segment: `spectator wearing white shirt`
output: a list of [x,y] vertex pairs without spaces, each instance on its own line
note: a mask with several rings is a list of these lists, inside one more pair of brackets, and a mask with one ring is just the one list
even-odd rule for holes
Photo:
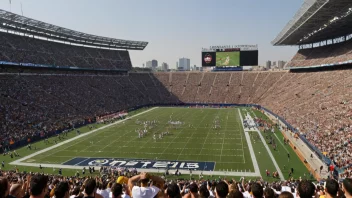
[[[137,175],[133,177],[128,180],[128,185],[132,194],[132,198],[151,198],[155,196],[159,193],[160,189],[164,184],[164,180],[158,176],[150,175],[147,173],[142,173],[139,175]],[[148,187],[148,183],[151,179],[153,181],[153,185],[149,186]],[[140,185],[140,186],[135,185],[138,181]]]
[[100,185],[99,187],[101,188],[97,189],[97,194],[99,194],[103,196],[103,198],[109,198],[109,191],[107,189],[107,182],[103,182],[103,183],[98,185]]

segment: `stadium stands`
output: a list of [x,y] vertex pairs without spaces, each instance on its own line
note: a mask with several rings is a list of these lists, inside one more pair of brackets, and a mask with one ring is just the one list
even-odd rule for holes
[[315,66],[334,65],[346,63],[352,63],[352,42],[350,39],[349,41],[336,44],[328,45],[320,47],[304,49],[299,50],[293,58],[288,64],[289,67],[310,67]]
[[[12,142],[24,141],[36,135],[73,127],[93,120],[97,117],[144,105],[172,105],[185,103],[258,104],[281,116],[312,144],[334,161],[338,168],[346,168],[345,176],[350,176],[352,155],[352,94],[352,70],[342,70],[306,72],[283,71],[277,72],[216,72],[127,73],[132,68],[129,52],[115,49],[129,49],[133,44],[119,48],[118,44],[128,41],[118,40],[110,40],[92,35],[84,39],[85,34],[76,32],[80,39],[70,46],[68,39],[55,42],[0,32],[0,59],[3,65],[25,65],[71,67],[90,69],[85,71],[63,70],[39,70],[30,67],[26,69],[16,66],[12,68],[0,66],[0,133],[1,145],[7,145]],[[299,50],[287,66],[294,68],[346,64],[352,60],[352,41],[348,40],[340,43]],[[311,18],[315,18],[324,13],[317,9],[331,8],[326,6],[336,3],[341,8],[346,5],[335,1],[327,1],[319,7],[318,1],[310,1],[316,12],[305,12],[285,28],[275,41],[275,45],[307,44],[327,39],[328,33],[319,33],[317,37],[313,35],[303,41],[299,40],[306,37],[307,32],[293,26],[309,26],[309,30],[314,31],[316,27],[320,27],[325,24],[321,22],[313,26],[303,22]],[[238,190],[249,197],[248,189],[251,184],[243,182]],[[98,72],[97,69],[124,70],[126,73],[110,73]],[[340,31],[350,31],[341,27],[351,19],[351,15],[340,21]],[[277,184],[269,185],[259,180],[263,186],[267,186],[279,191],[281,185]],[[114,42],[113,49],[92,48],[105,46]],[[82,46],[83,40],[92,42],[90,47]],[[298,187],[299,181],[291,181],[291,187]],[[8,172],[9,178],[19,176],[12,172]],[[142,50],[148,43],[137,43]],[[81,178],[78,183],[81,188],[85,178]],[[49,181],[53,183],[58,177],[52,176]],[[123,171],[117,171],[116,175],[125,175]],[[208,186],[214,190],[217,182]],[[332,30],[334,26],[330,26],[323,31]],[[196,186],[201,187],[202,182],[197,181]],[[307,15],[311,13],[316,13],[315,17]],[[74,32],[66,31],[66,36]],[[335,32],[333,36],[342,36]],[[101,43],[93,43],[98,39]],[[37,32],[35,36],[41,35]]]
[[1,98],[0,107],[1,127],[0,132],[2,141],[8,141],[11,139],[15,141],[29,137],[42,131],[50,131],[60,129],[78,122],[82,122],[86,119],[94,119],[95,116],[107,114],[137,106],[149,104],[159,104],[168,101],[176,102],[164,88],[161,84],[151,84],[152,78],[150,74],[146,73],[144,74],[132,74],[129,76],[122,76],[68,75],[56,74],[58,75],[16,74],[8,74],[0,75],[0,90]]
[[0,33],[0,47],[1,51],[0,56],[0,61],[28,64],[37,64],[51,66],[60,66],[73,67],[97,69],[123,69],[130,70],[132,67],[128,51],[116,50],[110,50],[77,46],[54,42],[50,42],[42,40],[6,33]]
[[49,131],[62,128],[98,116],[137,106],[151,104],[173,104],[181,102],[192,103],[220,103],[259,104],[282,116],[291,124],[304,134],[311,143],[334,159],[339,167],[347,166],[352,158],[350,151],[352,138],[352,127],[350,126],[352,114],[351,99],[352,88],[348,85],[352,84],[352,71],[348,70],[338,71],[306,73],[274,72],[255,72],[179,73],[131,73],[127,76],[113,75],[102,75],[98,76],[85,74],[66,75],[58,74],[43,75],[30,73],[14,74],[9,73],[0,75],[1,97],[0,103],[1,115],[1,137],[3,141],[18,140],[29,137],[43,131]]

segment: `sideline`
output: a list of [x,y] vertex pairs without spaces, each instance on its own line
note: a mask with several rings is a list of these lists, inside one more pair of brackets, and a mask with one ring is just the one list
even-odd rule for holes
[[[285,180],[283,174],[276,161],[271,151],[266,143],[265,139],[264,138],[261,133],[257,127],[256,126],[254,131],[256,131],[260,137],[262,142],[268,153],[275,167],[279,174],[280,179],[283,181]],[[249,114],[251,113],[248,113],[249,119],[251,122],[255,122],[254,121],[251,115]],[[251,131],[253,131],[252,129]]]

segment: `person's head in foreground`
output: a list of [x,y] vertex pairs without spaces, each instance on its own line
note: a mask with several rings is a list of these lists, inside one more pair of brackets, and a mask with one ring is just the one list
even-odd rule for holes
[[254,198],[262,198],[263,196],[263,187],[258,183],[253,183],[251,187],[251,190]]
[[339,185],[337,181],[333,179],[329,179],[326,181],[325,190],[326,198],[332,198],[336,197],[339,190]]
[[69,184],[66,182],[60,182],[60,183],[56,185],[55,190],[55,198],[69,198]]
[[1,178],[0,179],[0,198],[6,198],[9,194],[10,189],[10,185],[7,179],[3,177]]
[[118,183],[114,183],[111,188],[112,196],[112,198],[121,198],[121,197],[123,193],[123,187],[122,185]]
[[181,198],[180,190],[178,186],[175,182],[172,182],[172,183],[168,185],[166,190],[166,194],[168,198]]
[[351,198],[352,196],[352,180],[351,178],[347,178],[343,180],[342,186],[342,190],[346,198]]
[[33,198],[44,198],[48,190],[47,184],[48,182],[48,177],[43,175],[35,175],[31,177],[30,184],[30,196]]
[[219,198],[224,198],[228,195],[229,191],[229,187],[228,186],[225,182],[222,181],[220,182],[216,185],[216,197]]
[[274,198],[275,196],[273,189],[267,187],[264,191],[264,197],[267,198]]
[[233,191],[231,191],[228,196],[228,198],[244,198],[243,194],[239,191],[237,190]]
[[313,183],[309,181],[305,180],[301,181],[298,185],[297,189],[297,193],[300,198],[312,198],[312,197],[315,193],[315,187]]
[[95,197],[96,192],[97,188],[97,185],[95,180],[93,179],[87,179],[84,184],[84,189],[85,197]]

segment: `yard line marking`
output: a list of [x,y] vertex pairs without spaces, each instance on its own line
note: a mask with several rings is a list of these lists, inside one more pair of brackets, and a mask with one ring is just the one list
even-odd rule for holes
[[[127,132],[119,138],[115,140],[111,143],[102,148],[101,150],[105,152],[104,149],[118,141],[121,141],[121,138],[130,133],[133,133],[133,129],[132,131],[129,131]],[[130,140],[125,143],[128,144],[133,141],[139,139],[137,136],[134,136],[134,138],[130,138]],[[160,114],[155,118],[163,117],[161,116],[165,114],[162,113]],[[149,139],[147,142],[150,141]],[[110,137],[109,138],[110,140]]]
[[[242,146],[243,160],[245,164],[245,159],[244,148],[243,143],[244,145],[243,140],[243,134],[241,134],[245,132],[244,131],[240,133],[241,137],[241,144]],[[238,124],[242,126],[243,128],[242,124],[243,126],[243,122],[241,123],[238,122],[241,121],[237,118],[239,118],[237,113],[236,119]]]
[[[242,149],[223,149],[225,151],[242,151]],[[149,147],[147,148],[158,149],[163,149],[166,147]],[[215,149],[207,148],[202,149],[205,150],[215,150],[220,151],[221,149]],[[106,153],[117,153],[114,151],[103,151]],[[194,148],[184,148],[186,150],[194,150]],[[182,148],[173,148],[171,149],[179,150],[184,149]],[[72,150],[61,150],[64,151],[72,152]],[[124,148],[129,147],[127,146],[121,146]],[[87,152],[96,152],[94,151],[84,151]],[[102,145],[95,145],[98,146],[104,146]],[[145,148],[143,147],[138,147],[141,148]],[[77,150],[74,151],[77,152]]]
[[282,142],[280,140],[276,134],[275,132],[274,135],[283,147],[286,151],[288,153],[290,153],[286,148]]
[[[223,150],[223,148],[225,140],[225,134],[224,132],[223,136],[222,140],[223,139],[221,150],[220,158],[220,162],[221,162]],[[229,110],[227,113],[227,121],[228,119]],[[228,124],[226,120],[226,127],[225,127],[227,130],[227,124]]]
[[[177,135],[171,140],[174,140],[180,135],[183,130],[184,129],[180,130],[178,135]],[[171,141],[167,147],[165,147],[163,152],[165,152],[171,144],[173,141]],[[159,130],[162,130],[166,125],[167,127],[168,122],[166,122],[166,124]],[[143,146],[144,148],[144,145],[148,144],[148,141],[149,143],[152,139],[148,140]],[[180,114],[183,114],[182,110],[181,112],[180,110]],[[186,116],[189,112],[186,112],[188,113],[185,113]],[[167,112],[166,110],[165,112]],[[178,113],[177,115],[179,115]]]
[[[97,133],[90,137],[88,137],[79,141],[77,143],[67,146],[69,147],[64,147],[64,149],[75,145],[91,138],[102,133],[104,133],[107,131],[98,131]],[[131,131],[127,131],[127,132],[120,136],[121,137],[116,139],[111,143],[107,145],[112,145],[114,143],[118,141],[127,134],[132,133]],[[54,154],[58,152],[63,151],[63,149],[59,149],[59,150],[53,153],[48,154],[50,155],[45,155],[44,157],[40,158],[39,159],[39,160],[45,157],[50,157]],[[81,152],[86,152],[86,150],[94,146],[98,146],[95,144],[88,146],[82,150],[79,151]],[[105,139],[109,139],[110,140],[112,136],[114,136],[114,134],[106,137],[109,137],[107,138],[103,138],[98,142],[105,141]],[[102,150],[107,147],[104,143],[104,148],[100,150]],[[131,139],[130,140],[130,141],[126,143],[132,142],[131,141],[135,139]],[[95,151],[95,153],[99,153],[99,151]],[[134,138],[136,139],[138,138]],[[90,157],[92,157],[91,155]]]
[[[203,141],[202,147],[199,153],[200,154],[201,154],[204,148],[205,144],[206,140],[207,141],[210,129],[210,127],[207,132],[207,134],[205,138],[204,139],[204,143]],[[197,157],[197,161],[198,159],[200,157]],[[219,114],[220,113],[216,114],[219,115]],[[202,138],[197,138],[200,139]],[[214,137],[213,140],[215,139]],[[214,148],[213,150],[215,150]]]
[[248,133],[245,129],[243,125],[243,120],[242,115],[240,109],[238,109],[238,113],[241,121],[241,125],[244,133],[245,134],[245,138],[247,142],[247,146],[248,145],[251,158],[255,172],[256,173],[260,175],[260,171],[256,157],[254,151],[252,144],[250,140],[249,134]]
[[[186,146],[189,142],[191,139],[190,137],[186,143],[185,143],[183,148],[179,154],[178,155],[178,156],[176,160],[178,160],[181,155],[183,152]],[[198,127],[199,127],[202,122],[203,122],[205,118],[209,113],[209,111],[207,111],[207,112],[203,117],[201,121],[199,122]],[[193,137],[194,133],[192,133],[191,137]]]
[[[23,161],[33,157],[40,154],[44,153],[53,149],[61,146],[65,144],[76,140],[89,135],[93,133],[98,132],[103,129],[107,128],[125,121],[126,120],[120,120],[115,122],[101,127],[77,136],[59,143],[55,145],[48,147],[44,149],[31,154],[22,158],[16,160],[10,163],[12,165],[20,165],[23,163],[20,161]],[[158,108],[159,107],[154,107],[152,108],[134,115],[130,117],[128,117],[129,119],[146,113],[153,110]],[[71,144],[70,146],[72,146]]]

